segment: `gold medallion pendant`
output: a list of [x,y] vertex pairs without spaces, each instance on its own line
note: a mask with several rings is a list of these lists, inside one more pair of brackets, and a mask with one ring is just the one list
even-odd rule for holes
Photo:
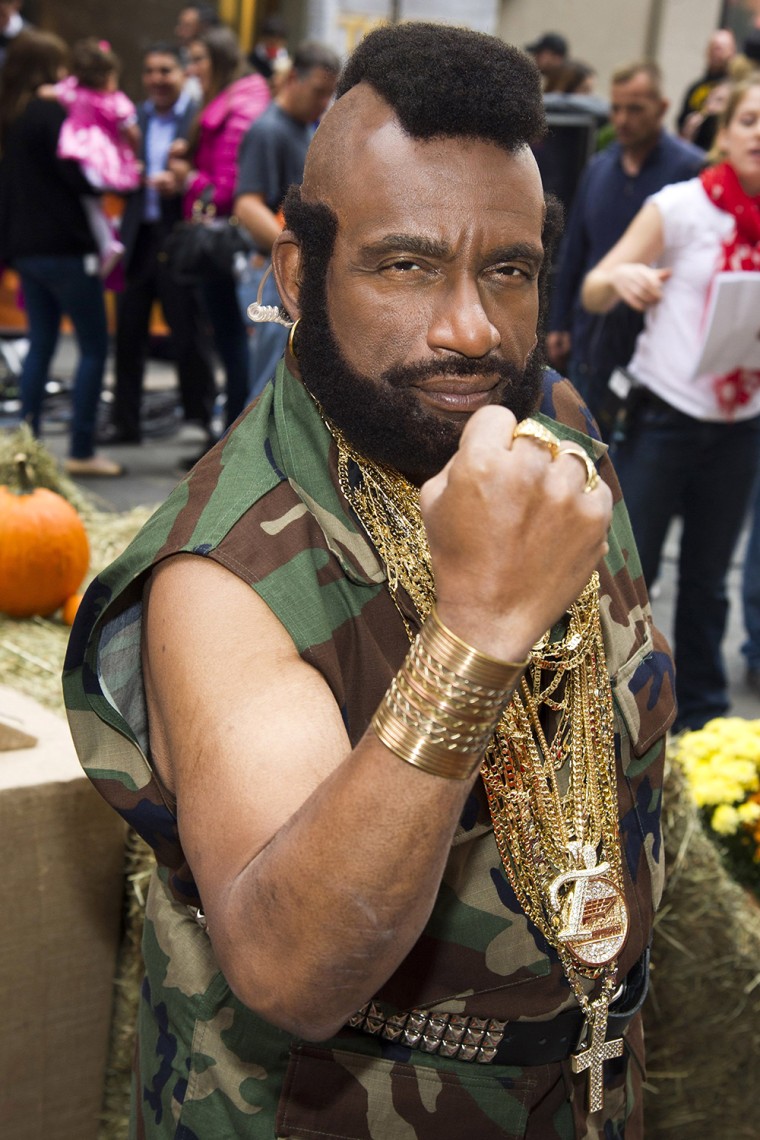
[[552,883],[550,889],[550,902],[559,917],[558,939],[565,944],[575,960],[585,966],[593,968],[606,965],[616,958],[624,945],[628,931],[628,912],[623,893],[613,880],[604,873],[611,869],[607,861],[597,865],[595,849],[587,844],[581,853],[585,867],[561,873]]

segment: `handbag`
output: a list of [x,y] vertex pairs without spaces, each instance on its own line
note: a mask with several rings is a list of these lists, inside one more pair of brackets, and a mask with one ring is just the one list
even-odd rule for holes
[[205,279],[232,275],[238,256],[248,257],[255,247],[252,239],[236,217],[218,217],[212,200],[213,186],[208,186],[194,203],[191,219],[176,223],[164,244],[163,258],[174,281],[179,284],[194,285]]

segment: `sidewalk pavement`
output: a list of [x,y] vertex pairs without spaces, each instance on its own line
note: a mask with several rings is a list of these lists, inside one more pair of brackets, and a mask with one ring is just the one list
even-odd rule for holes
[[[128,474],[121,478],[90,478],[78,484],[101,502],[104,508],[120,511],[134,507],[160,504],[184,475],[180,462],[199,453],[202,439],[195,429],[183,427],[178,417],[175,430],[170,434],[147,438],[143,444],[136,446],[111,446],[103,449],[111,457],[125,465]],[[724,649],[731,687],[732,715],[754,718],[760,717],[760,699],[748,690],[744,676],[744,662],[740,651],[743,635],[740,595],[742,569],[747,534],[743,534],[734,557],[728,581],[730,614]],[[672,528],[666,544],[661,577],[655,589],[652,604],[656,623],[667,637],[672,638],[679,525],[677,521]],[[176,375],[170,362],[151,359],[147,368],[145,387],[149,402],[152,394],[169,393],[176,389]],[[70,377],[75,354],[70,338],[62,337],[51,374]],[[46,445],[60,460],[66,456],[68,433],[56,424],[55,430],[45,430],[43,436]],[[110,363],[106,378],[106,398],[113,383]]]

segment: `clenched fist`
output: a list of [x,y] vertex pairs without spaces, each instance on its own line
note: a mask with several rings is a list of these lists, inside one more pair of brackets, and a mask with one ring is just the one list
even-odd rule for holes
[[585,463],[572,452],[578,445],[563,443],[555,457],[547,444],[526,436],[515,437],[516,419],[508,409],[490,406],[475,413],[464,428],[458,450],[443,470],[421,487],[421,508],[427,531],[435,577],[438,612],[446,625],[475,648],[503,660],[520,660],[578,596],[607,550],[607,536],[612,510],[612,495],[602,481],[589,490]]

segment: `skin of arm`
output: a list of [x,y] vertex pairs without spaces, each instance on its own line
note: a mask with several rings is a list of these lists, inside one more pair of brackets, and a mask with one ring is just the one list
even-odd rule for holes
[[[416,942],[431,912],[463,805],[476,776],[460,782],[429,775],[397,758],[368,730],[352,751],[336,702],[323,677],[301,658],[283,626],[254,591],[226,570],[198,556],[177,555],[155,570],[147,598],[142,648],[153,761],[177,799],[180,835],[200,892],[216,957],[239,1000],[275,1025],[310,1041],[328,1038],[383,984]],[[567,609],[605,553],[612,498],[606,486],[583,495],[585,473],[576,458],[552,460],[546,447],[524,438],[511,441],[516,420],[504,407],[476,411],[465,427],[458,451],[442,472],[423,486],[421,502],[433,560],[441,620],[473,646],[502,660],[522,660],[535,640]]]
[[664,248],[664,237],[661,214],[657,206],[650,202],[644,205],[616,244],[587,275],[583,283],[581,295],[582,305],[592,313],[606,313],[621,300],[637,311],[643,311],[660,301],[664,284],[673,272],[668,268],[654,268],[651,263],[660,257]]
[[236,198],[234,205],[234,213],[244,227],[248,230],[259,249],[270,253],[275,240],[283,229],[275,214],[266,206],[263,195],[256,193],[243,193]]

